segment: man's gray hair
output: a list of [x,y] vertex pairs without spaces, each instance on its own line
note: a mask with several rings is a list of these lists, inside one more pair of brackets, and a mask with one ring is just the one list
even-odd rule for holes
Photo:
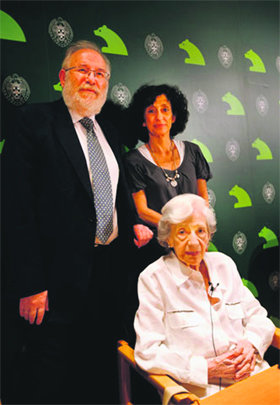
[[216,217],[213,209],[208,206],[205,200],[201,197],[197,195],[193,194],[182,194],[173,198],[166,203],[163,207],[161,211],[162,215],[158,225],[158,241],[163,247],[168,247],[168,239],[170,235],[171,231],[171,226],[174,224],[178,224],[186,220],[193,212],[195,207],[201,208],[202,212],[205,216],[208,229],[211,236],[215,233],[216,229]]
[[106,64],[110,74],[111,70],[111,65],[109,60],[102,52],[98,46],[93,42],[85,40],[80,40],[76,42],[75,42],[70,45],[66,51],[64,59],[62,63],[62,69],[69,68],[69,60],[72,54],[79,50],[84,49],[90,49],[95,51],[100,54]]

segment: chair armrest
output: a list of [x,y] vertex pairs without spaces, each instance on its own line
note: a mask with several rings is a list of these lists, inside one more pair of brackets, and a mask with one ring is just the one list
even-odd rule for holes
[[278,328],[276,327],[275,331],[271,345],[279,349],[280,349],[280,328]]
[[[177,382],[170,377],[166,375],[154,374],[148,373],[138,367],[135,361],[134,356],[134,350],[130,347],[126,341],[120,340],[118,343],[118,352],[127,363],[139,374],[154,386],[158,390],[163,394],[165,387],[181,386]],[[175,394],[172,398],[172,403],[177,404],[183,404],[187,405],[192,404],[199,405],[200,401],[198,397],[190,392],[188,393],[183,393]]]

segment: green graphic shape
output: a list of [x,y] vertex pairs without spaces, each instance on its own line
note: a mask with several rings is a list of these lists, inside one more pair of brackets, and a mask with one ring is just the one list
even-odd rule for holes
[[229,195],[232,196],[236,197],[238,201],[234,204],[234,208],[240,208],[253,206],[252,205],[251,199],[248,193],[242,188],[235,184],[229,192]]
[[222,100],[230,105],[230,109],[228,110],[227,111],[227,115],[245,115],[245,111],[243,106],[239,99],[230,92],[227,92],[222,98]]
[[257,298],[259,294],[258,295],[258,291],[255,285],[250,281],[246,279],[242,278],[243,285],[247,287],[251,292],[254,296],[256,298]]
[[213,158],[211,153],[207,146],[201,142],[196,139],[193,139],[191,142],[198,145],[200,148],[207,162],[209,163],[213,162]]
[[266,242],[263,246],[263,249],[265,249],[279,245],[278,239],[275,233],[270,229],[265,226],[264,226],[258,234],[258,236],[263,238],[267,241]]
[[276,327],[280,328],[280,319],[271,315],[269,318],[274,324]]
[[179,48],[185,50],[188,54],[189,56],[183,61],[187,64],[191,64],[205,66],[206,64],[203,56],[199,48],[187,39],[184,40],[184,41],[179,44]]
[[259,155],[256,156],[256,159],[259,160],[272,160],[273,158],[272,153],[270,149],[266,143],[261,139],[260,138],[256,138],[254,142],[253,140],[252,147],[257,149],[259,151]]
[[208,250],[206,251],[210,252],[214,252],[218,251],[218,250],[215,245],[211,242],[210,241],[208,248]]
[[248,59],[252,62],[252,66],[250,66],[249,70],[254,72],[265,73],[266,73],[266,69],[264,64],[262,60],[258,54],[251,49],[244,54],[244,57]]
[[5,139],[3,139],[0,143],[0,155],[2,152],[4,146],[5,140]]
[[117,33],[116,34],[113,30],[109,29],[105,24],[94,31],[94,34],[102,38],[106,41],[107,45],[107,46],[101,48],[101,51],[105,53],[124,55],[128,55],[128,52],[126,47],[124,43]]
[[53,85],[54,90],[56,91],[60,91],[61,92],[62,91],[62,87],[60,81],[58,83]]
[[26,39],[23,31],[17,22],[8,14],[1,10],[0,11],[0,38],[2,39],[15,41],[22,42],[26,42]]

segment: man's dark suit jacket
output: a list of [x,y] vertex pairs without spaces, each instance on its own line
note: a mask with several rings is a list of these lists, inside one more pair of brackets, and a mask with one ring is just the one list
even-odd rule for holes
[[[5,219],[7,232],[5,241],[7,246],[6,266],[8,270],[8,292],[13,290],[15,297],[20,298],[48,290],[50,304],[58,318],[71,318],[85,295],[92,270],[101,271],[103,269],[94,269],[94,253],[93,246],[95,238],[96,218],[91,186],[85,158],[67,108],[62,99],[51,103],[35,104],[23,107],[20,111],[13,130],[7,139],[3,156],[5,161],[4,170],[5,181],[4,196]],[[109,124],[102,120],[102,113],[96,117],[108,142],[112,149],[119,164],[120,172],[116,201],[118,217],[119,239],[133,241],[132,228],[135,219],[132,202],[127,187],[121,160],[121,153],[117,134]]]

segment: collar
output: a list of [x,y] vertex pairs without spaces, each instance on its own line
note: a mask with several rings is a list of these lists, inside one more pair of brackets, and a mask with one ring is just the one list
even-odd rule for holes
[[164,257],[165,264],[171,273],[175,281],[175,283],[178,287],[185,283],[188,280],[199,282],[203,283],[203,278],[200,272],[192,269],[181,262],[178,259],[174,253],[175,252],[171,252],[169,255]]
[[[69,108],[69,112],[72,119],[73,124],[75,124],[79,122],[83,117],[84,116],[82,116],[76,112],[77,111],[71,110]],[[88,118],[92,119],[93,123],[94,121],[94,126],[96,126],[95,114],[88,117]]]

